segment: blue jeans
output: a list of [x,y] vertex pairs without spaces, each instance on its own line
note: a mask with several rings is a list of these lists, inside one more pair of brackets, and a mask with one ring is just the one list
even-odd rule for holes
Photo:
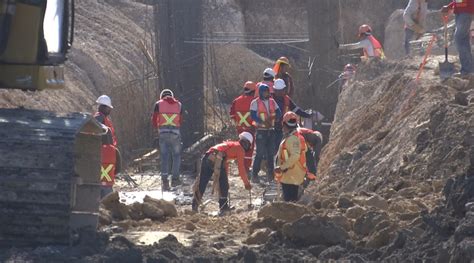
[[257,130],[256,135],[256,153],[253,161],[252,172],[252,177],[257,177],[260,170],[261,165],[261,161],[266,157],[267,163],[267,178],[269,182],[273,180],[275,148],[275,130]]
[[[159,143],[161,163],[161,173],[162,179],[167,179],[170,173],[174,179],[178,179],[180,174],[181,152],[182,147],[181,140],[181,135],[169,132],[164,133],[160,133],[159,138]],[[170,159],[172,159],[172,167],[170,172]]]
[[468,74],[474,72],[473,60],[471,48],[470,37],[470,28],[473,18],[474,14],[464,13],[459,13],[461,14],[456,14],[455,18],[456,28],[454,38],[455,36],[455,41],[457,49],[459,54],[459,58],[461,65],[461,74]]
[[414,38],[415,34],[416,33],[412,30],[408,28],[405,28],[405,40],[404,42],[405,54],[408,55],[410,54],[410,44],[409,42]]

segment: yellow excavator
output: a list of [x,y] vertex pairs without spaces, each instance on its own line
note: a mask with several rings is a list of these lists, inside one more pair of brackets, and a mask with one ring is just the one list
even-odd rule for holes
[[[95,231],[98,221],[100,190],[99,180],[101,136],[104,132],[102,126],[89,114],[77,113],[61,114],[45,111],[21,109],[0,109],[0,246],[32,246],[48,244],[71,244],[81,237],[81,233]],[[74,16],[74,0],[0,0],[0,89],[16,89],[47,92],[48,89],[59,89],[65,87],[63,65],[66,60],[66,55],[73,42]]]

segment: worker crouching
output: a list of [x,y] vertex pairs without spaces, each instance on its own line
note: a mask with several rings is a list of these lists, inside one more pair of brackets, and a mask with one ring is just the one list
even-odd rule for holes
[[279,147],[276,160],[275,175],[277,181],[281,183],[283,196],[284,201],[292,202],[296,202],[298,198],[298,194],[299,186],[303,184],[307,172],[306,165],[306,156],[307,146],[304,137],[297,131],[297,116],[294,112],[288,111],[283,118],[283,127],[284,137]]
[[239,136],[239,141],[226,141],[210,148],[205,154],[202,159],[200,175],[196,180],[193,187],[194,194],[192,204],[192,209],[197,212],[199,207],[202,203],[202,197],[209,181],[212,176],[213,180],[212,192],[219,196],[219,214],[221,215],[230,209],[228,195],[229,191],[228,172],[228,162],[235,159],[237,162],[239,174],[244,183],[245,189],[249,190],[252,188],[248,178],[244,163],[245,152],[250,150],[253,140],[253,136],[248,132],[242,132]]

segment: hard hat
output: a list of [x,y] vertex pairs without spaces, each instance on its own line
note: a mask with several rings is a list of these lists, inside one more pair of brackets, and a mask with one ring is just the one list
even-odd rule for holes
[[254,82],[250,81],[248,81],[244,84],[244,88],[249,90],[250,91],[255,91],[257,87],[257,86]]
[[323,140],[322,135],[321,133],[317,131],[314,131],[311,133],[306,134],[305,138],[308,143],[314,146],[322,143]]
[[268,90],[270,89],[268,85],[263,83],[262,83],[257,87],[259,88],[259,92],[263,92],[264,90]]
[[274,90],[283,90],[286,86],[286,85],[283,79],[276,79],[274,82]]
[[289,111],[285,113],[283,117],[283,123],[284,123],[291,127],[296,127],[297,125],[297,117],[296,113],[292,112],[293,111]]
[[281,64],[281,63],[285,64],[290,65],[289,61],[287,57],[282,56],[282,57],[279,58],[276,62],[277,64]]
[[110,108],[113,108],[110,97],[106,95],[101,95],[101,97],[100,95],[96,101],[99,105],[104,105]]
[[268,76],[269,77],[275,77],[276,74],[275,73],[273,69],[271,68],[266,68],[263,73],[264,77]]
[[243,132],[239,134],[239,139],[243,139],[247,140],[251,145],[253,142],[253,137],[251,133],[247,132]]
[[368,33],[372,32],[372,30],[370,26],[366,24],[364,24],[360,26],[359,29],[359,35],[366,33]]
[[344,71],[355,71],[355,66],[352,64],[346,64],[344,67]]
[[163,98],[167,96],[174,97],[174,96],[173,92],[169,89],[166,89],[162,90],[160,94],[160,98]]

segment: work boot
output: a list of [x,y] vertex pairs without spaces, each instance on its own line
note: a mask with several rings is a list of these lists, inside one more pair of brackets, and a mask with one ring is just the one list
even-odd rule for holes
[[198,212],[198,208],[199,206],[197,200],[193,198],[192,203],[192,211],[197,212]]
[[170,190],[169,181],[165,176],[163,179],[162,177],[162,191],[168,191]]
[[182,182],[180,178],[178,177],[174,178],[174,176],[171,181],[171,187],[176,187],[182,184]]

